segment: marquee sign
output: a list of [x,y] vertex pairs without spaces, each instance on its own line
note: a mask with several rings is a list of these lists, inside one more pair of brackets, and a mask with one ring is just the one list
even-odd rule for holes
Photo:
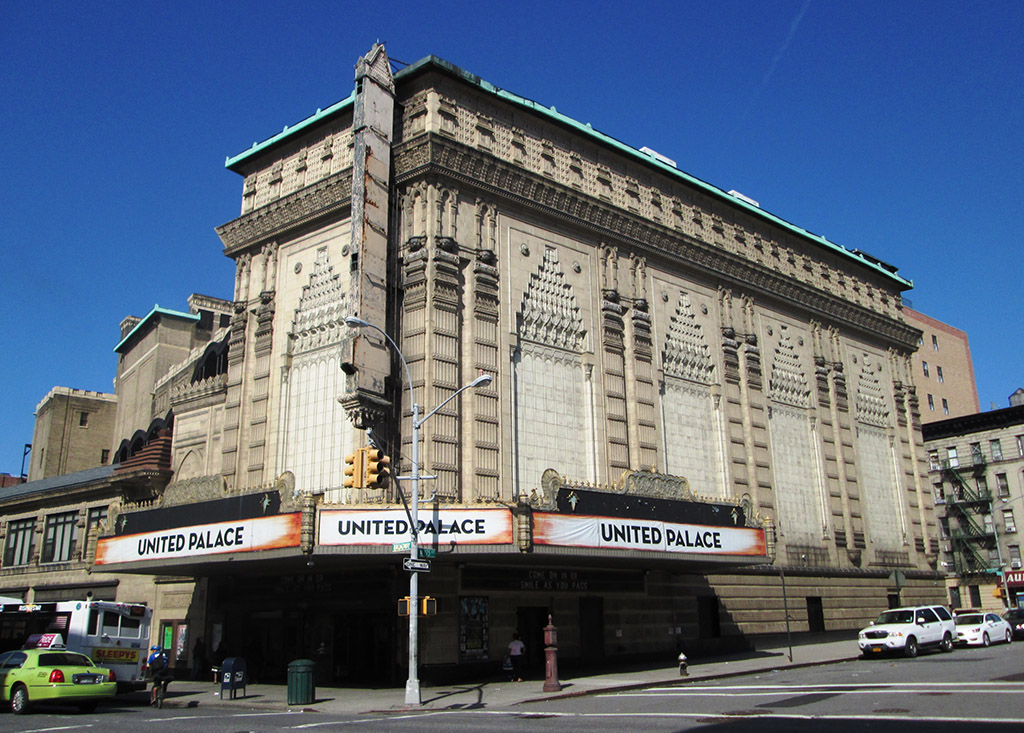
[[1015,571],[1010,571],[1005,573],[1005,583],[1007,587],[1024,587],[1024,570],[1017,570]]
[[747,557],[753,559],[767,556],[766,530],[749,514],[749,508],[741,503],[705,501],[693,495],[685,478],[643,471],[625,472],[618,485],[611,490],[575,485],[567,486],[553,469],[544,472],[542,482],[547,501],[533,512],[533,544],[606,550],[636,550],[656,553]]
[[281,500],[277,490],[235,497],[120,514],[113,522],[113,536],[99,538],[95,562],[97,566],[153,560],[168,560],[300,546],[301,513],[280,514]]
[[[510,544],[512,540],[512,515],[509,509],[448,509],[432,511],[421,511],[418,515],[418,542],[423,545],[477,545]],[[403,509],[381,510],[324,510],[320,512],[319,544],[336,546],[391,545],[411,541],[409,517]]]
[[300,546],[301,513],[291,513],[264,517],[240,519],[224,522],[173,528],[99,539],[97,546],[95,565],[108,565],[117,563],[184,558],[229,553],[248,552]]
[[533,514],[535,544],[625,550],[642,550],[667,553],[682,553],[724,555],[764,556],[767,552],[764,530],[759,528],[676,523],[640,519],[577,515],[568,516],[560,514],[538,512]]

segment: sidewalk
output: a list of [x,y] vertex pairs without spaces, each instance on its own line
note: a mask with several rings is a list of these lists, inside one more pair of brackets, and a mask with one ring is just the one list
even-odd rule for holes
[[562,686],[561,692],[543,692],[543,679],[529,680],[519,683],[492,681],[476,684],[421,686],[421,708],[404,705],[405,687],[392,687],[375,689],[319,687],[315,691],[315,703],[308,705],[287,705],[287,685],[252,684],[234,698],[220,699],[219,687],[211,682],[175,681],[170,686],[164,707],[215,707],[272,710],[306,710],[328,713],[353,714],[421,709],[434,710],[453,709],[505,708],[526,703],[628,689],[677,684],[749,673],[825,664],[853,659],[859,656],[856,638],[796,645],[792,647],[792,663],[786,642],[750,652],[693,662],[688,668],[688,675],[682,678],[676,666],[641,669],[558,680]]

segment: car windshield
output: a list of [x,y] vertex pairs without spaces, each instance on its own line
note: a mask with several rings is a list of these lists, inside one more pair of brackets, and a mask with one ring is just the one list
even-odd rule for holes
[[956,616],[956,626],[965,625],[963,626],[981,624],[985,618],[981,614],[964,614]]
[[38,666],[92,666],[91,662],[88,657],[80,654],[65,652],[50,652],[39,655]]
[[876,624],[904,624],[913,623],[913,610],[905,609],[907,610],[893,610],[884,612],[876,619]]

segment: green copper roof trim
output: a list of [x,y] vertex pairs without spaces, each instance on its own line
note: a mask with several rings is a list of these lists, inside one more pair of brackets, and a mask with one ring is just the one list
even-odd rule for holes
[[[584,124],[557,111],[555,107],[548,107],[500,88],[435,55],[430,55],[394,73],[396,82],[403,77],[413,75],[432,67],[437,67],[505,101],[555,121],[662,172],[685,182],[750,214],[791,232],[843,257],[853,260],[908,289],[913,288],[913,282],[897,274],[894,267],[888,267],[877,258],[859,251],[852,251],[732,195],[721,189],[593,128],[589,123]],[[355,91],[348,98],[289,128],[227,161],[226,167],[230,168],[247,157],[265,149],[354,102]]]
[[115,353],[120,351],[128,341],[158,316],[167,316],[196,322],[200,320],[200,316],[197,314],[186,313],[163,308],[157,305],[152,309],[113,349]]
[[316,113],[294,125],[285,127],[281,132],[270,138],[261,142],[254,142],[251,148],[235,156],[226,158],[225,167],[231,169],[251,156],[266,149],[298,132],[315,124],[321,120],[334,114],[354,104],[355,96],[355,89],[349,96],[325,109],[318,109]]

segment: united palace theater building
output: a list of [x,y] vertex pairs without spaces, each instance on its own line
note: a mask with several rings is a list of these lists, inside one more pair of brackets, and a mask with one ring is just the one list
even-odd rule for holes
[[[312,657],[322,678],[335,682],[404,680],[407,630],[397,602],[408,594],[409,480],[393,480],[386,489],[345,487],[346,457],[372,441],[392,459],[393,474],[411,475],[413,402],[419,410],[420,497],[421,593],[436,599],[436,613],[420,620],[422,675],[495,668],[514,630],[522,633],[533,667],[543,666],[542,627],[554,619],[562,665],[673,657],[740,646],[757,634],[785,631],[787,602],[795,632],[858,627],[887,606],[893,592],[906,602],[943,600],[936,573],[937,537],[910,363],[919,333],[901,318],[901,295],[911,284],[880,259],[836,245],[681,171],[663,154],[637,149],[431,56],[396,72],[379,44],[358,62],[353,93],[226,162],[242,179],[241,214],[217,229],[227,254],[236,264],[232,315],[214,339],[221,368],[203,371],[186,362],[163,378],[173,431],[166,486],[140,475],[97,550],[96,571],[195,578],[191,628],[217,631],[264,678],[282,677],[289,660]],[[388,333],[350,327],[354,316]],[[482,373],[494,379],[464,391]]]

